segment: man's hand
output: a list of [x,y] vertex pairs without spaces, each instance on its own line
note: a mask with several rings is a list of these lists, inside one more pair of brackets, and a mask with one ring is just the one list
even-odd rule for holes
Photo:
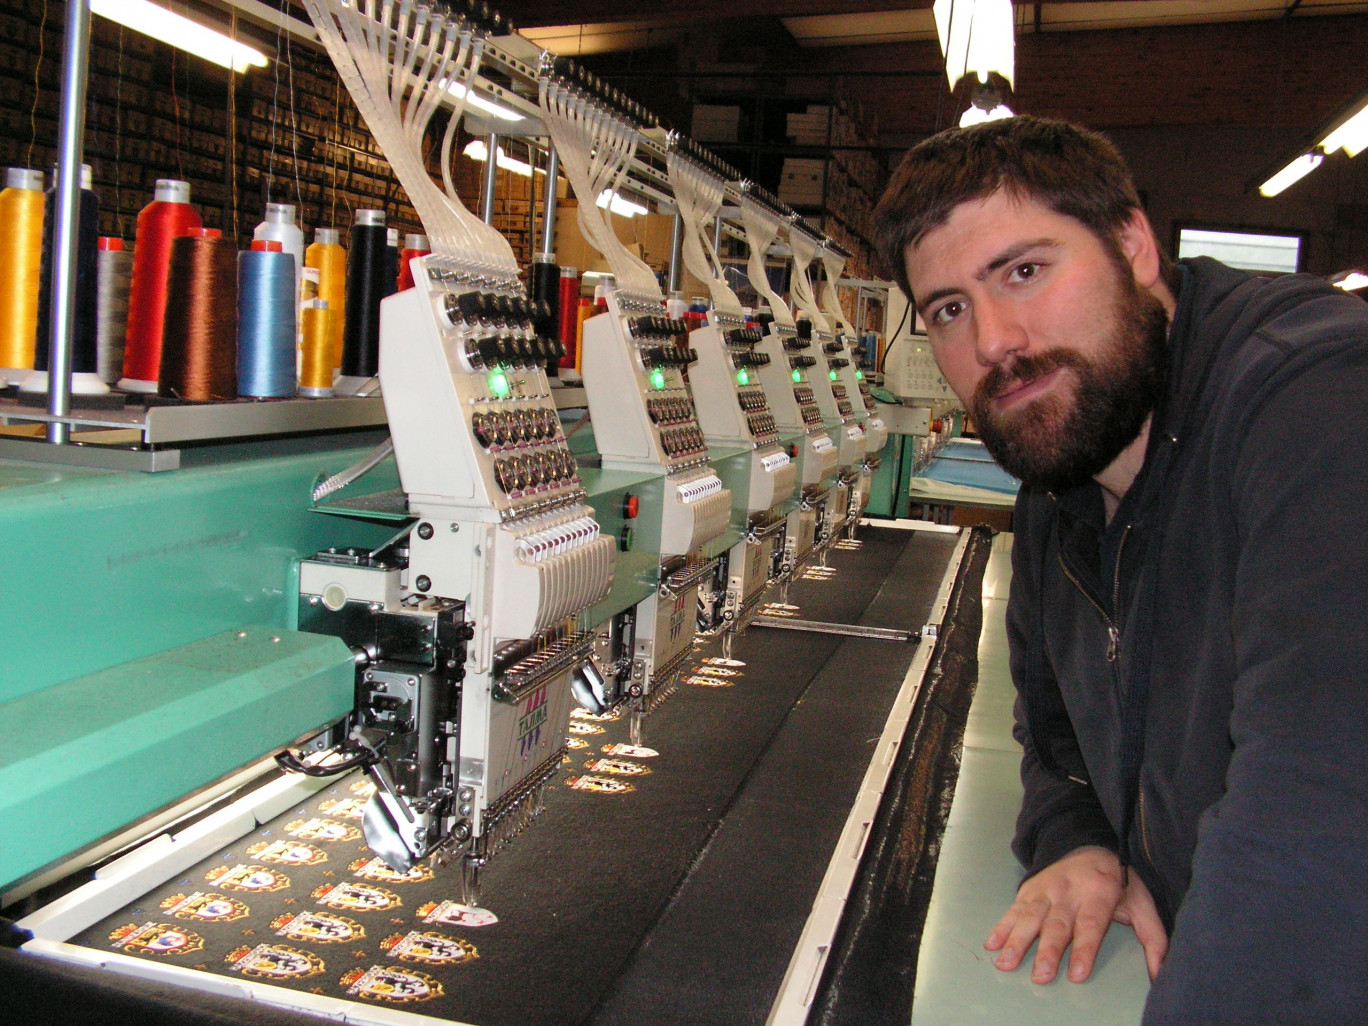
[[1149,891],[1136,873],[1124,874],[1117,856],[1104,848],[1088,846],[1076,850],[1025,881],[1013,905],[992,930],[984,945],[990,951],[1000,951],[994,965],[1003,972],[1017,969],[1033,942],[1040,938],[1031,977],[1033,983],[1044,984],[1053,980],[1066,947],[1072,946],[1067,978],[1075,983],[1087,980],[1104,936],[1112,920],[1132,926],[1144,950],[1149,976],[1153,979],[1160,970],[1169,941]]

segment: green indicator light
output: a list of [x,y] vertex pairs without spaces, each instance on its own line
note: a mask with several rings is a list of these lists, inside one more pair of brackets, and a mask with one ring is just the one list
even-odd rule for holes
[[858,380],[863,380],[864,378],[862,371],[856,369],[855,375]]
[[793,382],[797,383],[801,383],[802,379],[802,374],[800,370],[794,369],[791,374]]
[[653,387],[658,390],[664,389],[666,384],[664,373],[658,368],[653,370],[650,376],[650,380]]
[[829,380],[836,381],[838,376],[836,369],[829,370]]
[[744,386],[749,384],[749,377],[746,369],[743,368],[738,371],[737,378],[738,384]]
[[511,390],[508,378],[502,369],[496,369],[490,373],[488,380],[489,387],[493,395],[498,398],[504,398],[508,396]]

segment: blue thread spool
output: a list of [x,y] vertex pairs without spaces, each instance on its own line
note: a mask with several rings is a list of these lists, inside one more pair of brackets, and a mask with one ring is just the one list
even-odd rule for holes
[[239,332],[237,361],[238,395],[259,398],[294,397],[297,391],[296,358],[297,308],[295,302],[295,263],[293,254],[284,252],[279,241],[255,240],[251,249],[238,254],[238,318]]

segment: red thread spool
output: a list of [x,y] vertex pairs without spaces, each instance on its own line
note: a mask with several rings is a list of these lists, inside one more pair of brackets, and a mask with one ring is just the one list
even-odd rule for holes
[[167,283],[173,239],[201,226],[201,217],[189,204],[190,188],[187,182],[165,179],[157,181],[153,201],[138,215],[129,300],[129,307],[122,379],[118,386],[129,391],[149,393],[157,391],[167,299]]
[[399,272],[397,282],[398,291],[403,291],[414,287],[415,283],[410,263],[412,258],[431,254],[431,249],[428,238],[425,234],[409,233],[405,235],[404,248],[400,251]]
[[559,311],[558,335],[566,350],[565,355],[559,359],[559,366],[570,369],[575,369],[577,358],[578,340],[580,280],[575,267],[561,267],[560,272],[558,313]]

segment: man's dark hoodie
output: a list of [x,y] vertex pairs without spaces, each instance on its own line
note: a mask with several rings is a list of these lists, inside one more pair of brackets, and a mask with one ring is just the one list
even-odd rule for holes
[[1262,280],[1204,258],[1185,263],[1169,345],[1167,395],[1153,417],[1144,466],[1109,523],[1096,483],[1055,494],[1024,487],[1017,503],[1009,629],[1025,796],[1013,849],[1032,874],[1086,843],[1109,847],[1148,884],[1171,936],[1171,949],[1146,1007],[1145,1024],[1368,1023],[1368,305],[1308,275]]

